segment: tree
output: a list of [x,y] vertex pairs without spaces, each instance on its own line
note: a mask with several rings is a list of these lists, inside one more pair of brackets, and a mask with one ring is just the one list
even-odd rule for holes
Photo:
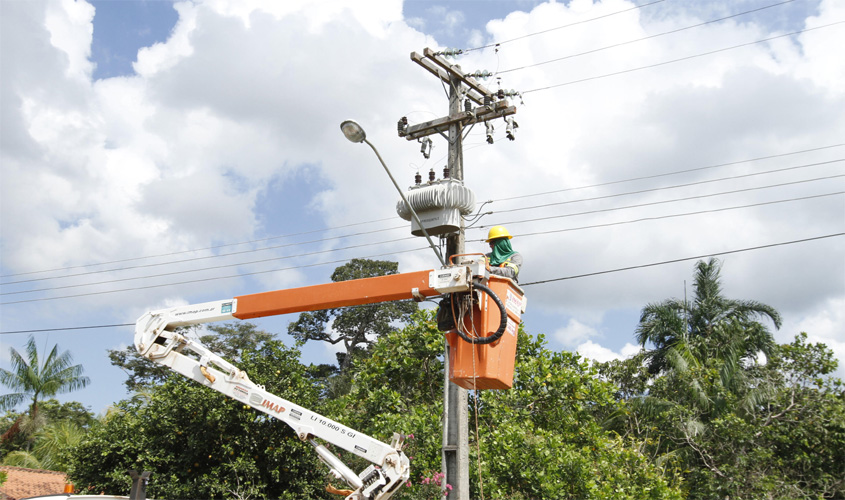
[[[365,355],[374,341],[396,329],[395,322],[406,322],[412,313],[417,310],[417,303],[410,301],[394,302],[324,310],[313,312],[302,313],[297,320],[289,325],[288,333],[298,340],[304,342],[315,340],[335,344],[342,343],[345,352],[338,354],[340,372],[344,372],[352,363],[355,358]],[[398,270],[398,262],[363,259],[353,259],[335,270],[330,278],[335,282],[397,274]]]
[[[102,492],[120,492],[128,490],[130,483],[124,471],[131,469],[153,471],[148,488],[149,496],[157,498],[327,498],[323,492],[326,467],[319,462],[310,445],[302,442],[287,425],[182,376],[174,373],[163,384],[146,386],[146,396],[137,395],[116,404],[115,409],[95,425],[69,457],[69,476],[81,491]],[[255,383],[264,385],[268,391],[319,412],[318,390],[307,376],[299,358],[300,352],[273,339],[256,343],[246,342],[238,351],[239,365]],[[247,330],[230,327],[216,327],[220,338],[240,338],[244,331],[259,333],[251,338],[268,338],[251,324]]]
[[[557,353],[546,349],[543,335],[533,338],[520,327],[514,386],[509,390],[476,392],[470,399],[470,421],[478,425],[470,430],[471,498],[480,498],[482,486],[486,497],[518,499],[539,498],[585,499],[614,498],[680,498],[680,491],[661,470],[640,453],[634,440],[617,437],[601,427],[599,417],[617,406],[612,385],[599,379],[587,362],[570,353]],[[439,480],[441,456],[444,336],[438,331],[432,311],[417,311],[405,328],[384,335],[373,344],[371,356],[354,364],[350,392],[327,406],[327,410],[351,420],[350,426],[377,437],[398,431],[410,435],[406,452],[411,460],[412,476],[403,498],[428,498],[430,486]]]
[[[221,325],[206,325],[210,333],[198,337],[200,341],[222,357],[236,363],[240,360],[243,353],[258,348],[262,343],[272,339],[274,335],[258,330],[254,324],[246,322],[234,322]],[[108,350],[108,355],[112,364],[122,369],[127,375],[128,379],[124,382],[128,390],[137,391],[148,386],[161,384],[174,373],[168,368],[155,363],[140,355],[135,347],[131,345],[121,350]],[[196,335],[196,327],[179,329],[183,335]]]
[[13,451],[5,456],[3,460],[4,465],[59,471],[67,472],[67,455],[70,449],[79,444],[85,435],[85,431],[72,421],[67,420],[49,424],[38,430],[35,436],[34,445],[31,452],[22,450]]
[[[29,414],[10,411],[0,419],[0,434],[4,434],[15,425],[19,432],[0,444],[0,459],[7,465],[28,466],[21,462],[35,463],[34,468],[45,468],[53,470],[62,470],[59,450],[72,445],[72,428],[78,430],[79,435],[83,433],[95,422],[95,416],[78,402],[74,401],[60,403],[55,399],[49,399],[41,402],[35,419],[30,418]],[[42,439],[48,434],[52,435],[48,440]],[[59,427],[63,428],[62,433],[56,433]],[[66,435],[69,439],[61,439],[61,435]],[[46,445],[53,442],[55,446]]]
[[[10,351],[12,371],[0,368],[0,382],[14,392],[0,396],[0,411],[11,409],[29,398],[31,402],[28,416],[34,421],[37,417],[39,400],[43,397],[70,392],[85,387],[90,383],[90,379],[83,375],[83,367],[79,365],[72,365],[72,355],[67,351],[58,354],[58,346],[54,345],[47,357],[41,363],[34,338],[30,335],[26,348],[26,358],[13,348]],[[3,435],[3,440],[9,439],[18,432],[18,422]]]
[[773,338],[768,328],[756,319],[769,318],[777,329],[781,326],[781,315],[772,307],[756,301],[727,299],[723,296],[720,277],[721,264],[715,257],[706,262],[700,260],[695,266],[693,302],[670,299],[660,303],[649,304],[643,309],[636,332],[636,339],[644,348],[649,342],[655,347],[645,352],[650,374],[656,374],[681,366],[679,362],[691,355],[700,360],[714,355],[724,358],[729,356],[737,360],[752,359],[760,353],[769,354],[774,344]]
[[[845,390],[840,380],[831,376],[838,366],[832,351],[822,344],[810,344],[802,332],[792,343],[773,346],[765,364],[748,364],[739,372],[746,387],[726,385],[717,368],[722,360],[714,359],[682,372],[671,371],[655,377],[649,374],[641,358],[602,364],[601,374],[618,384],[617,396],[625,401],[624,409],[607,420],[608,427],[624,435],[637,436],[645,445],[644,450],[654,461],[677,471],[683,478],[683,484],[689,499],[732,498],[808,499],[845,497]],[[756,399],[753,405],[746,404],[746,393],[765,387],[765,398]],[[706,406],[691,396],[689,389],[695,383],[707,398]]]

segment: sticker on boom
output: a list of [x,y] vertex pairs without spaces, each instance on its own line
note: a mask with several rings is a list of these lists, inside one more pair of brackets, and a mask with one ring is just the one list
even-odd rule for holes
[[248,397],[249,393],[245,388],[239,386],[235,386],[233,389],[233,396],[241,400],[245,400]]

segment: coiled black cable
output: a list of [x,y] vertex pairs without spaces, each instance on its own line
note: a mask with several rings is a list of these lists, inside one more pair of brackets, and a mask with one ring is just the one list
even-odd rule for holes
[[485,285],[474,282],[472,286],[478,288],[487,294],[496,304],[500,311],[500,325],[494,334],[486,337],[470,337],[465,334],[459,324],[464,319],[456,320],[456,330],[461,339],[469,343],[474,344],[483,345],[493,343],[500,339],[504,332],[507,325],[507,316],[505,306],[497,295],[489,288]]

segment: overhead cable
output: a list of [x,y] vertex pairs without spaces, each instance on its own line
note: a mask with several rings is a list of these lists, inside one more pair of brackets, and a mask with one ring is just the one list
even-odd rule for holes
[[[342,238],[405,228],[405,225],[384,229],[358,233],[336,237],[265,247],[222,254],[209,255],[179,260],[150,264],[146,264],[86,272],[56,276],[37,278],[1,283],[0,286],[73,277],[105,273],[163,266],[232,256],[307,244],[324,242]],[[317,253],[323,253],[326,251],[279,257],[275,257],[258,261],[243,263],[245,264],[310,255]],[[334,249],[341,250],[371,245],[372,244],[364,244]],[[405,239],[411,239],[414,237],[406,237],[388,241],[399,241]],[[217,267],[228,267],[231,265],[211,267],[204,269],[213,269]]]
[[[345,224],[345,225],[273,236],[259,239],[186,250],[144,256],[86,264],[52,269],[48,269],[10,274],[0,275],[1,278],[67,270],[103,265],[113,264],[162,257],[166,257],[183,254],[216,249],[247,244],[262,242],[277,239],[310,234],[372,223],[393,220],[393,217],[361,222]],[[370,232],[375,232],[389,230],[395,228],[389,228]],[[351,235],[364,234],[369,233],[364,231],[363,233],[354,233]],[[7,283],[0,283],[2,285],[16,282],[11,282]],[[352,236],[350,235],[339,236],[341,237]]]
[[[816,195],[737,206],[683,213],[641,218],[632,220],[578,227],[527,233],[523,233],[520,237],[525,237],[605,227],[657,220],[719,212],[806,200],[845,194],[844,191]],[[248,276],[332,264],[349,261],[351,259],[340,259],[340,260],[261,271],[257,271],[232,275],[191,280],[130,288],[52,297],[47,297],[15,301],[1,302],[0,306],[24,303],[71,298],[164,287],[226,279],[239,278]],[[358,258],[369,258],[387,255],[396,255],[396,251],[371,256]],[[530,222],[532,219],[511,222],[513,225]],[[404,251],[409,252],[427,249],[429,247],[422,247]]]
[[129,288],[86,293],[54,297],[46,297],[40,298],[6,302],[0,303],[0,306],[6,305],[81,297],[140,290],[157,288],[227,279],[240,278],[248,276],[298,269],[348,262],[354,258],[367,259],[389,255],[394,255],[399,252],[406,253],[430,249],[426,246],[402,251],[395,251],[362,257],[353,257],[331,261],[260,271],[249,272],[232,275],[190,280],[172,283],[167,283]]
[[276,261],[294,258],[334,252],[338,251],[397,242],[415,239],[415,236],[410,236],[391,240],[386,240],[338,248],[317,251],[294,255],[284,256],[245,262],[236,263],[200,268],[156,274],[108,280],[104,281],[51,287],[10,292],[6,292],[0,293],[0,296],[39,292],[98,285],[168,276],[219,269],[235,267]]
[[619,180],[589,185],[580,186],[536,193],[520,195],[504,198],[500,198],[493,201],[506,201],[529,197],[539,196],[577,190],[607,186],[617,184],[649,179],[669,176],[735,165],[750,162],[776,158],[817,151],[845,146],[845,142],[831,145],[787,153],[758,157],[750,159],[724,163],[656,174],[623,179]]
[[[492,201],[506,201],[523,198],[605,186],[686,173],[782,157],[812,152],[845,146],[845,143],[835,144],[802,150],[700,167],[612,181],[590,185],[579,186],[537,193],[532,193],[497,199]],[[252,243],[339,229],[346,227],[393,220],[393,217],[349,224],[342,226],[328,228],[274,236],[266,238],[209,247],[152,255],[73,266],[3,275],[1,277],[21,276],[46,272],[65,271],[74,269],[176,255]],[[342,235],[308,242],[300,242],[293,245],[314,242],[325,241],[404,228],[406,226],[396,226],[390,228]],[[47,279],[68,277],[129,269],[135,267],[127,267],[110,270],[98,271],[51,277]],[[0,286],[41,280],[33,279],[0,283]],[[233,254],[218,254],[196,258],[196,260],[228,256]],[[165,262],[156,265],[163,265],[190,261],[191,259]],[[264,247],[240,253],[245,253],[262,251],[269,247]]]
[[[212,270],[237,267],[299,257],[308,256],[350,249],[408,240],[415,237],[407,237],[391,240],[381,241],[333,249],[317,251],[308,253],[214,266],[149,275],[138,276],[101,281],[49,287],[0,293],[0,295],[16,295],[76,288],[163,277]],[[565,214],[503,222],[497,222],[497,224],[515,224],[570,217],[624,210],[699,199],[800,184],[836,178],[845,177],[845,174],[835,175],[748,188],[734,190],[645,203]],[[615,195],[588,199],[573,200],[557,204],[573,203],[626,195],[632,193],[623,193]],[[499,214],[523,210],[522,208],[508,210],[492,211],[485,214]],[[540,209],[550,205],[541,205]],[[487,227],[482,225],[478,229]]]
[[594,49],[587,51],[532,64],[505,70],[499,70],[496,74],[501,74],[530,68],[594,53],[609,49],[676,33],[695,28],[737,17],[794,2],[796,0],[785,0],[785,1],[723,17],[707,21],[693,25],[664,32],[644,37]]
[[731,250],[716,252],[681,258],[640,265],[582,274],[525,283],[519,285],[523,287],[560,281],[595,276],[599,275],[670,264],[692,260],[696,260],[719,255],[725,255],[758,250],[794,244],[802,243],[830,238],[844,236],[845,232],[796,240]]
[[[815,199],[845,194],[845,191],[835,192],[778,200],[735,206],[681,213],[647,217],[629,220],[569,228],[528,233],[521,233],[520,237],[532,236],[575,231],[630,224],[642,222],[675,218],[743,209],[785,203]],[[515,225],[546,219],[544,218],[538,218],[536,219],[523,219],[509,222],[506,224]],[[478,226],[477,229],[483,229],[491,226]],[[487,241],[484,238],[473,241]]]
[[511,39],[493,43],[478,47],[463,50],[462,52],[469,52],[497,46],[534,36],[570,27],[595,21],[620,14],[632,11],[660,3],[666,0],[657,0],[648,3],[639,5],[626,9],[603,15],[579,21],[533,33],[524,35]]
[[[831,179],[845,177],[845,174],[836,175],[763,186],[735,190],[666,200],[601,209],[597,209],[588,211],[542,217],[530,219],[532,221],[537,221],[578,216],[637,208],[700,199],[739,193],[773,188]],[[516,221],[502,222],[497,222],[496,225],[504,225],[521,223],[526,219],[521,219]],[[490,214],[499,214],[517,210],[518,209],[492,212],[487,212]],[[482,225],[478,229],[488,227]]]
[[647,189],[580,199],[562,201],[498,211],[497,213],[510,212],[534,209],[566,204],[589,201],[593,201],[624,196],[676,189],[699,185],[751,177],[800,169],[829,164],[845,161],[845,159],[837,159],[824,162],[820,162],[776,169],[739,175],[706,180]]
[[604,78],[662,66],[718,53],[744,47],[766,42],[815,30],[826,28],[844,23],[845,21],[838,21],[836,22],[800,30],[755,41],[732,46],[662,62],[615,72],[547,86],[520,92],[522,95],[541,91]]
[[[657,262],[588,273],[519,284],[523,287],[594,276],[670,264],[720,255],[725,255],[771,248],[781,246],[809,242],[836,237],[845,236],[845,232],[813,237],[745,248],[710,253],[694,256]],[[117,327],[124,327],[135,326],[135,323],[123,323],[125,324],[101,325],[28,330],[6,331],[0,332],[1,335],[63,331]],[[427,246],[419,249],[422,250],[427,249]]]

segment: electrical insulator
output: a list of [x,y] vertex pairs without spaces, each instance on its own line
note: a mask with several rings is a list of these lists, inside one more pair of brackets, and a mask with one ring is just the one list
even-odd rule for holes
[[490,121],[486,122],[485,121],[486,131],[486,139],[489,144],[493,144],[494,140],[493,137],[494,127]]
[[432,167],[429,173],[429,182],[434,182],[435,180],[435,173],[433,168]]
[[405,135],[408,127],[408,122],[407,117],[403,117],[398,121],[397,125],[397,129],[400,136],[401,136]]
[[414,180],[415,178],[415,185],[419,186],[421,184],[422,178],[419,172],[418,171],[415,175]]
[[518,124],[514,120],[512,117],[508,117],[505,119],[506,123],[506,135],[508,139],[512,141],[515,140],[515,129],[518,128]]
[[450,171],[448,165],[446,166],[444,166],[443,173],[443,178],[446,179],[450,178]]
[[436,53],[438,55],[443,55],[448,57],[450,56],[454,56],[463,54],[463,50],[462,49],[454,48],[448,48],[444,50]]
[[465,112],[471,112],[472,110],[472,103],[470,99],[466,99],[464,102],[464,108]]
[[484,105],[487,106],[491,105],[493,101],[493,99],[491,95],[485,95],[484,98]]
[[474,78],[479,78],[486,79],[494,75],[490,71],[484,70],[479,70],[467,75],[466,76]]
[[497,93],[497,95],[498,99],[502,99],[505,97],[505,93],[503,89],[500,88]]

